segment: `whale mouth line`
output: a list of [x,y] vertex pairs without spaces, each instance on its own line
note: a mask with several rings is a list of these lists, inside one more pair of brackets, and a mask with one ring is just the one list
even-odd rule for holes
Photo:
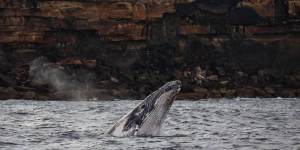
[[181,86],[181,82],[177,80],[173,81],[167,83],[149,95],[139,104],[131,111],[126,115],[121,118],[107,133],[116,136],[130,136],[134,135],[143,136],[157,136],[162,124],[166,117],[166,115],[170,108],[176,98],[176,94],[179,93]]

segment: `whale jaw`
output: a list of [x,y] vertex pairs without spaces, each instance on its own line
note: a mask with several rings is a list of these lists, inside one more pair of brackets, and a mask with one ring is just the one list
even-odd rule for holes
[[155,136],[159,135],[162,124],[166,117],[169,110],[175,99],[176,94],[180,91],[181,82],[177,80],[173,81],[167,83],[149,95],[139,104],[131,111],[114,124],[108,131],[107,133],[116,136],[120,137],[129,136]]

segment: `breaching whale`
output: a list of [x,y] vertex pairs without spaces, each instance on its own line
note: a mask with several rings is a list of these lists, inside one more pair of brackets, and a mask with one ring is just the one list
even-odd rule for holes
[[155,136],[159,135],[162,124],[165,119],[168,112],[175,99],[176,95],[181,89],[181,83],[178,79],[167,83],[149,95],[139,104],[131,111],[119,120],[109,129],[107,133],[111,135],[120,137],[129,136]]

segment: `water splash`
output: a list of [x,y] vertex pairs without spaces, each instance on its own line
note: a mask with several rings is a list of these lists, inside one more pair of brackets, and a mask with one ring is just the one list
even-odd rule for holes
[[45,85],[49,86],[56,91],[56,94],[63,95],[67,97],[71,97],[72,99],[77,100],[87,99],[90,96],[87,94],[94,86],[92,81],[94,80],[96,76],[93,73],[82,70],[81,69],[79,74],[76,74],[72,72],[68,73],[64,67],[58,64],[50,62],[44,57],[40,57],[31,62],[29,70],[29,74],[32,84],[37,85]]

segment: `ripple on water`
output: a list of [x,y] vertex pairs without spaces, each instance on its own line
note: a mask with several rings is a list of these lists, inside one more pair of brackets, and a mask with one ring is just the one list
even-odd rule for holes
[[65,139],[80,139],[80,135],[79,132],[72,130],[71,131],[67,131],[60,133],[59,134],[58,138]]
[[19,115],[23,116],[30,115],[34,115],[34,113],[27,112],[21,111],[16,111],[18,112],[13,112],[8,115]]
[[19,145],[17,143],[9,142],[0,141],[0,146],[4,146],[15,145]]

